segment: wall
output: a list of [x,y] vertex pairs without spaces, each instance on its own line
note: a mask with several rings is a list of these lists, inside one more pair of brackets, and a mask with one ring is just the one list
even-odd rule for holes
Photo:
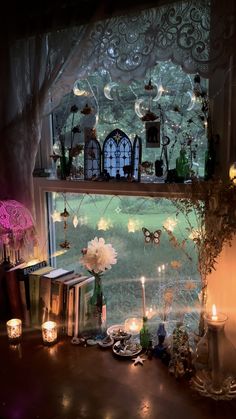
[[236,235],[231,246],[225,246],[218,260],[217,269],[209,276],[208,293],[208,301],[207,306],[211,311],[212,304],[216,304],[217,310],[225,313],[229,316],[225,328],[227,336],[236,347]]

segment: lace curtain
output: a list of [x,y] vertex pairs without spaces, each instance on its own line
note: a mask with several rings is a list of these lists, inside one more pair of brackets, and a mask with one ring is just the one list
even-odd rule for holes
[[76,79],[84,78],[100,67],[109,72],[112,80],[116,80],[128,83],[133,79],[143,79],[147,69],[153,66],[158,61],[169,59],[178,64],[188,73],[197,73],[207,78],[213,74],[216,68],[228,66],[228,59],[234,48],[234,10],[235,6],[233,0],[227,0],[223,4],[217,0],[205,0],[193,1],[181,1],[161,7],[144,10],[135,15],[115,17],[98,22],[94,24],[82,49],[75,48],[70,60],[70,64],[52,88],[52,97],[55,105],[59,103],[60,99],[71,90]]
[[32,174],[38,146],[41,136],[41,124],[43,115],[48,114],[60,101],[63,96],[71,90],[76,79],[85,77],[101,66],[108,71],[113,79],[128,82],[135,78],[142,78],[147,69],[159,60],[170,59],[179,64],[188,72],[197,72],[207,77],[219,66],[225,65],[229,56],[233,52],[234,28],[233,13],[235,5],[233,0],[227,0],[223,3],[216,0],[209,1],[205,0],[196,1],[189,0],[141,11],[136,15],[113,17],[109,19],[91,22],[87,25],[19,41],[12,45],[9,52],[5,47],[5,53],[2,57],[4,64],[1,69],[1,80],[3,93],[0,126],[1,144],[0,167],[0,190],[2,199],[18,199],[32,210]]

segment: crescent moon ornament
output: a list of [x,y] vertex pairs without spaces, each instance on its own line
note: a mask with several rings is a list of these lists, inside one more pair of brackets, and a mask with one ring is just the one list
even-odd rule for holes
[[142,118],[144,116],[145,112],[141,112],[141,111],[140,107],[144,100],[145,99],[136,99],[134,107],[135,108],[135,112],[139,118]]
[[91,96],[91,94],[89,92],[82,88],[80,88],[80,80],[77,80],[74,84],[73,88],[73,92],[75,96]]
[[164,89],[161,83],[161,82],[159,83],[154,83],[157,88],[157,94],[153,99],[154,102],[156,102],[161,98],[162,94],[164,91]]
[[104,87],[104,94],[107,99],[112,100],[113,100],[112,95],[111,97],[111,92],[112,88],[117,87],[118,85],[118,83],[114,82],[111,82],[107,83]]
[[187,94],[190,98],[190,102],[187,108],[187,111],[191,111],[193,109],[196,102],[196,98],[195,94],[191,91],[187,91]]

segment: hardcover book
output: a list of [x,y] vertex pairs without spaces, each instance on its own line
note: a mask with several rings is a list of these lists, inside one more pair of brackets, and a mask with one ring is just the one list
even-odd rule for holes
[[93,294],[94,288],[94,277],[92,276],[90,277],[86,277],[79,283],[74,285],[75,291],[75,299],[74,322],[74,337],[78,337],[80,335],[89,331],[90,327],[89,318],[89,301]]
[[[43,302],[39,302],[40,296],[40,277],[47,273],[53,271],[51,270],[55,269],[49,266],[46,266],[33,272],[29,274],[29,283],[30,305],[30,309],[31,325],[34,326],[39,326],[39,306],[40,308],[40,313],[42,313],[43,307]],[[46,311],[46,307],[44,311],[45,313]],[[42,299],[42,294],[41,297]]]

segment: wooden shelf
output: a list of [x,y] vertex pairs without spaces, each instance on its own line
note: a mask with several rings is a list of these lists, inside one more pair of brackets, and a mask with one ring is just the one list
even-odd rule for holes
[[35,193],[50,192],[84,193],[93,194],[122,195],[155,197],[176,198],[181,198],[190,196],[194,194],[200,196],[204,197],[208,188],[207,187],[207,182],[201,182],[193,184],[181,184],[173,183],[169,184],[165,183],[145,183],[133,182],[111,181],[106,182],[94,181],[75,180],[70,181],[66,180],[52,180],[48,178],[34,178]]

